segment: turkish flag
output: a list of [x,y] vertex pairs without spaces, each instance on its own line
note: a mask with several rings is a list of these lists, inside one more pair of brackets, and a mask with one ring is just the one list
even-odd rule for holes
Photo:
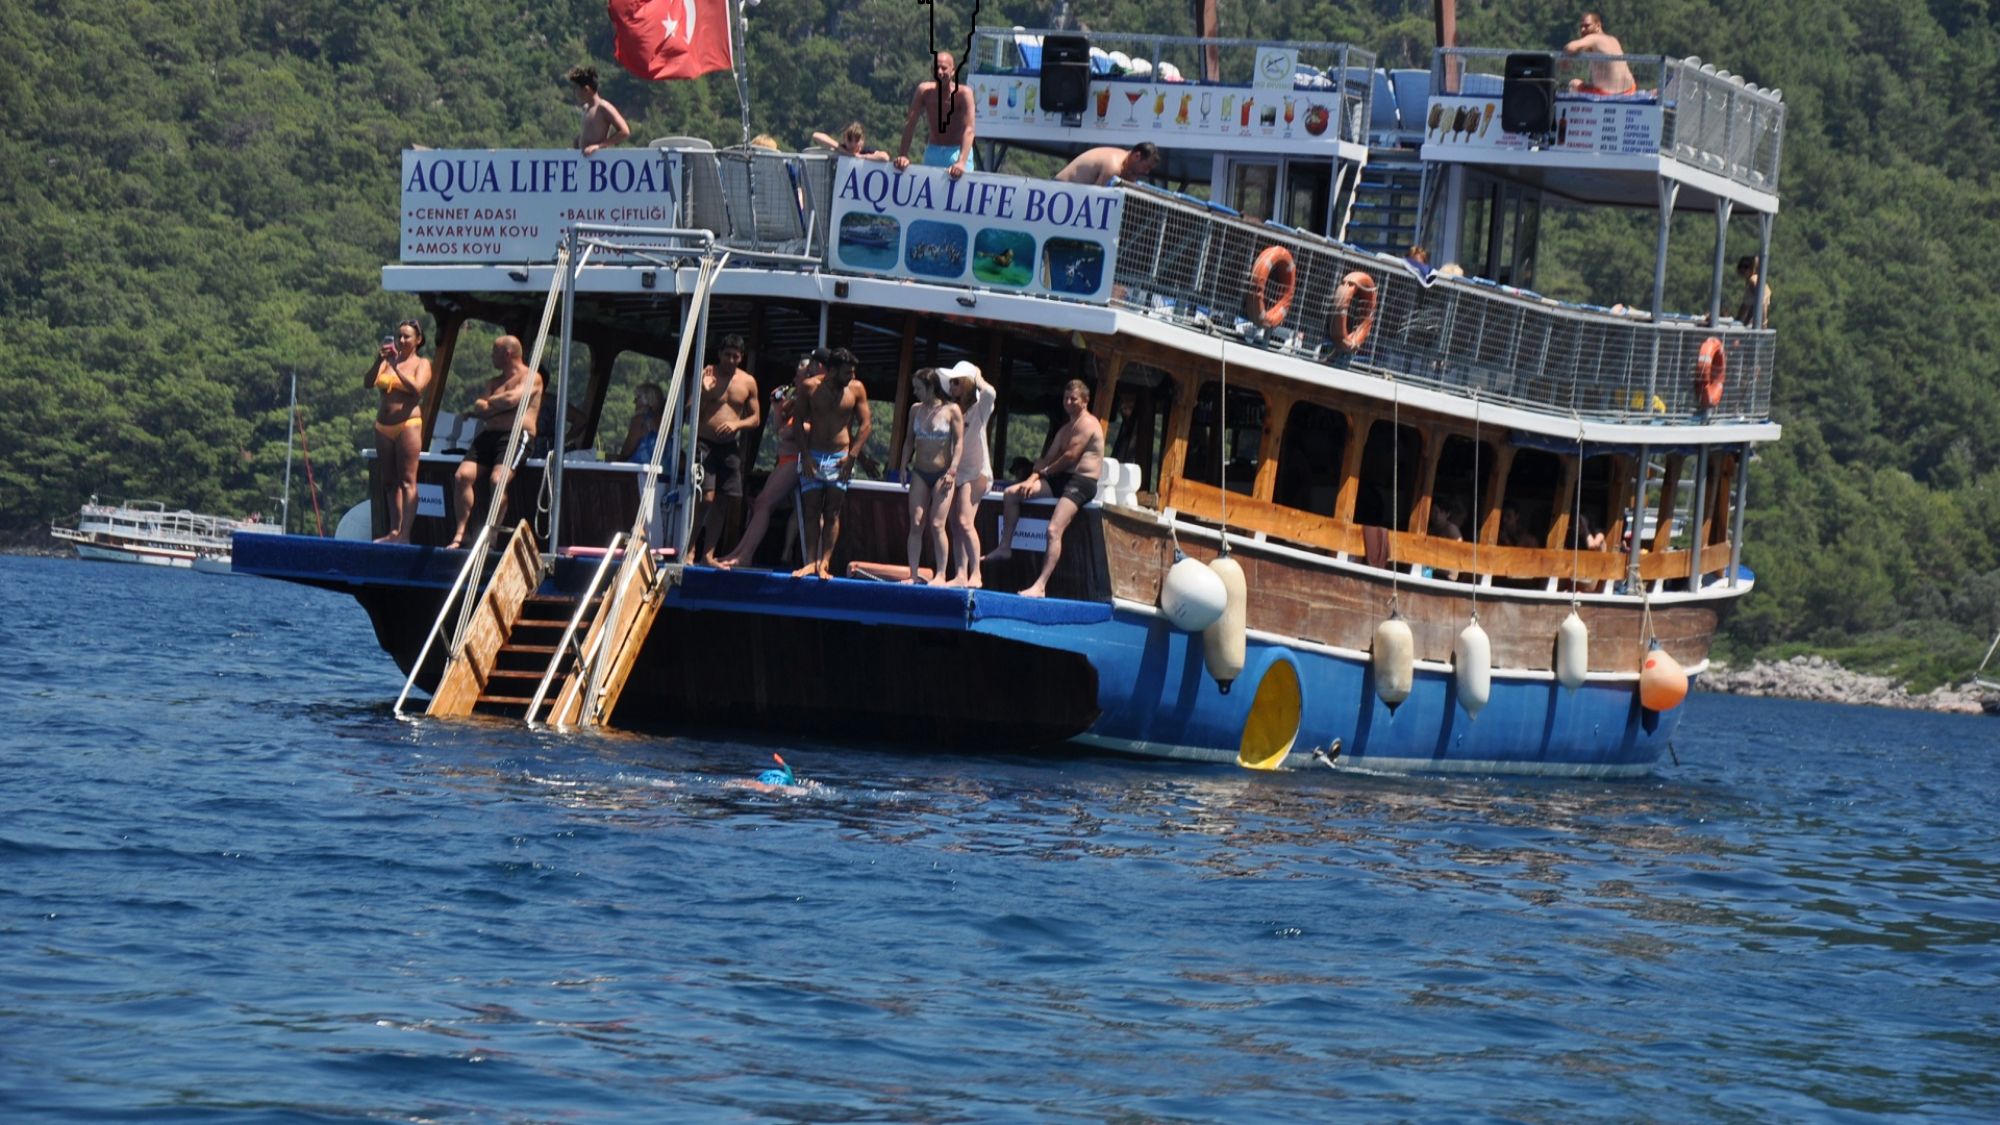
[[728,5],[731,0],[609,0],[608,12],[614,28],[616,60],[631,73],[648,80],[686,79],[712,72],[734,69]]

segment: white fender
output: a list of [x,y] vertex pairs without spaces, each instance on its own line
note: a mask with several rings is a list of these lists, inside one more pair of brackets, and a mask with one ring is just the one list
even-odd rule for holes
[[1241,565],[1225,554],[1210,562],[1209,567],[1222,583],[1228,595],[1221,617],[1203,631],[1204,658],[1208,670],[1225,695],[1244,668],[1246,657],[1247,585]]
[[1643,659],[1639,685],[1641,704],[1647,709],[1658,712],[1671,710],[1683,701],[1689,689],[1688,678],[1682,666],[1654,640]]
[[1573,609],[1559,627],[1556,643],[1555,670],[1558,682],[1572,691],[1578,689],[1586,682],[1588,667],[1588,628]]
[[1491,684],[1491,639],[1475,619],[1458,636],[1454,645],[1454,671],[1460,704],[1474,719],[1490,698]]
[[1159,607],[1166,618],[1175,628],[1192,633],[1201,633],[1220,619],[1227,605],[1228,593],[1223,581],[1212,569],[1194,559],[1182,556],[1169,570],[1162,584],[1159,599]]
[[1408,624],[1399,617],[1391,617],[1380,624],[1375,633],[1372,651],[1375,688],[1378,695],[1391,710],[1408,698],[1413,688],[1414,660],[1413,634]]

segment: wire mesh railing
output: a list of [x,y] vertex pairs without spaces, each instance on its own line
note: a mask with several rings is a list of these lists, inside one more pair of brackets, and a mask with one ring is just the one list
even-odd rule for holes
[[[1780,92],[1758,86],[1698,58],[1672,59],[1661,56],[1555,55],[1554,81],[1558,99],[1564,97],[1569,79],[1587,80],[1593,63],[1620,62],[1627,66],[1637,87],[1637,93],[1614,100],[1619,104],[1656,104],[1661,112],[1659,153],[1746,186],[1775,194],[1778,184],[1785,110]],[[1460,47],[1436,51],[1432,69],[1432,91],[1500,96],[1508,50]]]
[[[1362,253],[1283,226],[1233,218],[1191,199],[1128,184],[1115,271],[1114,302],[1198,330],[1239,337],[1255,318],[1254,263],[1271,246],[1283,247],[1295,263],[1292,297],[1277,328],[1262,339],[1299,356],[1496,403],[1612,421],[1767,419],[1770,413],[1775,334],[1727,323],[1713,327],[1690,317],[1655,323],[1647,316],[1562,302],[1478,279],[1432,276],[1428,283],[1402,260]],[[1337,289],[1364,274],[1376,297],[1366,338],[1354,339],[1361,308],[1355,305],[1340,344],[1330,322]],[[1703,344],[1716,339],[1724,352],[1718,401],[1709,406],[1696,371]],[[1262,291],[1274,303],[1284,287],[1277,270]]]

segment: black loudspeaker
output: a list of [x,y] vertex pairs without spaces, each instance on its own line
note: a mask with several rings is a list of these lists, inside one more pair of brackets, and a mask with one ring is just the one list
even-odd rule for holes
[[1500,114],[1501,127],[1506,132],[1539,136],[1548,134],[1554,126],[1554,105],[1553,58],[1550,54],[1516,53],[1507,56]]
[[1089,99],[1089,86],[1091,74],[1088,37],[1080,35],[1049,35],[1044,38],[1039,98],[1042,112],[1049,114],[1081,114]]

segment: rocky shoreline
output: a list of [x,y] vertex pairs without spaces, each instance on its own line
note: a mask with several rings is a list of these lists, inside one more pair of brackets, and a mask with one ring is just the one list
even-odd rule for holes
[[1717,662],[1698,680],[1697,690],[1751,696],[1775,697],[1890,708],[1968,714],[2000,714],[2000,694],[1982,691],[1970,686],[1943,686],[1927,693],[1915,694],[1889,677],[1853,672],[1823,657],[1802,655],[1778,662],[1759,661],[1739,670]]

